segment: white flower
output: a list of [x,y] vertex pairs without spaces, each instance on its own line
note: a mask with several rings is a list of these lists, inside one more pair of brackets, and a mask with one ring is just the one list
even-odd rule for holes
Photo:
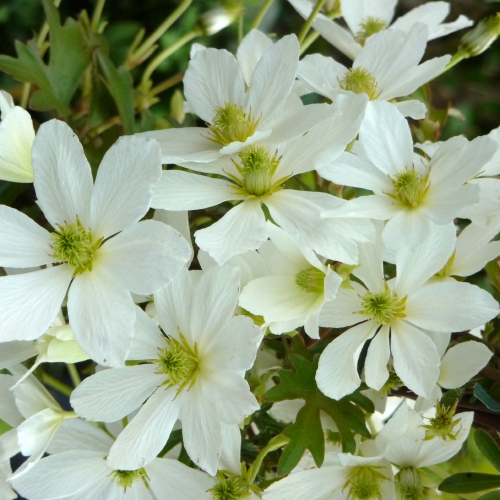
[[33,181],[33,171],[31,157],[31,151],[33,142],[35,137],[35,132],[30,114],[22,108],[14,105],[12,98],[6,91],[0,91],[0,110],[1,114],[0,131],[0,179],[13,182],[28,183]]
[[[419,64],[424,54],[427,42],[427,26],[417,22],[408,33],[397,30],[386,30],[371,37],[354,60],[352,68],[348,69],[333,59],[319,54],[307,55],[299,64],[297,77],[313,91],[334,101],[339,94],[350,92],[367,94],[371,101],[375,100],[392,101],[393,99],[410,95],[419,87],[441,73],[450,59],[449,55],[432,59]],[[425,117],[425,105],[419,101],[409,100],[394,104],[403,115],[418,119]]]
[[357,134],[366,104],[366,98],[352,95],[339,97],[329,108],[330,117],[315,126],[306,134],[288,143],[275,146],[253,145],[233,157],[221,158],[207,166],[200,163],[190,163],[188,168],[215,173],[225,178],[214,178],[177,170],[165,170],[154,190],[152,207],[170,210],[194,210],[209,207],[228,200],[242,201],[211,226],[196,232],[195,236],[198,246],[208,252],[221,266],[233,256],[258,248],[267,238],[266,219],[261,207],[263,203],[269,210],[274,221],[297,240],[300,245],[308,246],[324,257],[345,262],[355,263],[357,254],[356,241],[369,241],[374,231],[368,220],[347,223],[343,221],[322,221],[318,214],[323,211],[336,208],[346,202],[326,193],[298,191],[283,188],[282,184],[292,176],[325,166],[341,154],[346,146]]
[[333,300],[342,280],[329,266],[325,266],[310,249],[299,247],[287,233],[268,222],[270,241],[264,242],[258,251],[271,272],[266,276],[255,279],[245,286],[240,297],[240,306],[255,315],[263,316],[272,333],[279,334],[289,332],[300,326],[304,326],[307,334],[312,338],[319,338],[319,316],[325,301]]
[[[397,0],[340,0],[340,4],[342,15],[349,29],[345,29],[335,22],[320,14],[316,17],[313,26],[325,39],[351,59],[355,59],[368,39],[373,35],[387,28],[401,30],[407,34],[416,23],[425,23],[428,28],[427,40],[432,40],[444,36],[472,25],[472,21],[462,15],[452,23],[443,23],[450,11],[450,3],[442,1],[429,2],[413,9],[397,19],[391,24],[394,17]],[[304,0],[288,0],[303,17],[307,18],[312,11],[311,4]]]
[[279,481],[275,482],[263,492],[263,500],[320,500],[332,498],[343,500],[356,500],[381,498],[385,500],[395,500],[394,478],[389,461],[379,457],[371,457],[367,458],[345,454],[332,452],[326,454],[324,463],[321,468],[315,468],[294,473]]
[[320,325],[338,328],[356,325],[332,341],[322,353],[316,377],[319,389],[327,396],[338,399],[354,391],[361,383],[357,370],[357,363],[362,348],[367,340],[372,339],[367,352],[364,368],[365,380],[368,386],[379,391],[390,377],[386,366],[391,356],[396,374],[407,387],[418,395],[429,398],[439,377],[440,358],[435,344],[427,334],[428,330],[446,335],[450,332],[467,330],[483,324],[498,314],[498,304],[488,293],[473,285],[451,281],[426,283],[446,264],[454,249],[454,228],[449,231],[442,230],[432,233],[418,247],[401,247],[396,254],[396,279],[386,283],[383,272],[383,260],[384,248],[380,238],[376,244],[360,244],[360,267],[354,270],[353,274],[364,286],[352,281],[353,290],[339,289],[336,299],[323,308]]
[[[237,58],[225,50],[196,48],[184,77],[184,91],[187,102],[186,110],[193,112],[208,124],[208,128],[196,127],[147,132],[142,134],[160,141],[163,162],[181,165],[188,162],[210,163],[223,155],[234,154],[259,141],[267,140],[277,143],[299,137],[329,114],[326,105],[304,106],[299,98],[292,91],[296,75],[299,57],[299,45],[295,35],[287,35],[274,44],[261,32],[253,30],[244,39],[238,49]],[[210,165],[205,165],[206,171],[210,172]]]
[[375,195],[358,197],[336,210],[325,214],[325,216],[354,217],[368,217],[381,220],[388,220],[383,232],[384,243],[392,250],[404,244],[417,244],[425,238],[433,224],[441,226],[451,223],[465,207],[479,202],[479,188],[468,182],[481,172],[482,168],[495,154],[497,147],[491,139],[482,136],[470,142],[463,137],[455,137],[441,144],[429,162],[413,153],[413,146],[410,129],[405,119],[389,103],[375,102],[368,109],[360,129],[359,140],[353,149],[354,153],[345,153],[329,166],[319,170],[320,175],[338,184],[353,186],[374,191]]
[[106,458],[113,443],[112,437],[94,425],[76,419],[70,425],[62,428],[53,454],[43,459],[30,471],[21,477],[13,480],[13,486],[22,495],[32,500],[47,500],[108,499],[119,500],[123,499],[152,500],[167,498],[183,500],[209,500],[208,488],[212,485],[211,479],[201,472],[190,468],[175,460],[164,458],[156,458],[144,467],[133,470],[119,470],[111,468]]
[[68,313],[71,326],[79,345],[95,360],[102,364],[116,366],[122,365],[130,347],[135,317],[134,304],[130,293],[149,294],[167,284],[190,258],[190,247],[179,233],[163,223],[152,221],[138,222],[149,208],[152,194],[151,189],[162,173],[157,141],[134,137],[121,138],[105,155],[93,186],[91,170],[78,139],[66,124],[54,120],[41,126],[33,147],[34,184],[39,204],[46,218],[55,230],[51,233],[39,226],[24,214],[6,206],[0,206],[0,230],[2,237],[0,265],[19,268],[59,264],[42,270],[0,278],[0,341],[36,339],[45,333],[59,311],[68,289]]
[[143,330],[141,342],[132,350],[130,359],[149,361],[145,364],[102,371],[84,381],[72,394],[71,403],[76,412],[85,418],[109,422],[123,418],[147,400],[138,413],[118,437],[109,454],[108,463],[116,469],[132,470],[142,467],[156,457],[167,440],[176,420],[181,419],[184,445],[190,457],[197,465],[214,476],[224,440],[224,433],[233,432],[244,418],[260,408],[243,376],[253,363],[262,334],[249,318],[241,316],[233,317],[238,298],[239,270],[228,266],[223,268],[214,267],[202,273],[183,270],[171,284],[155,294],[155,303],[164,336],[144,312],[138,309],[138,330]]
[[0,462],[0,498],[3,500],[12,500],[18,498],[17,494],[13,490],[8,480],[11,476],[12,472],[9,460],[5,460]]

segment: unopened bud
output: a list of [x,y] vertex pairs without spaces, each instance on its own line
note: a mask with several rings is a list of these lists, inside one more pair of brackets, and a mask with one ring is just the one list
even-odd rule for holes
[[471,30],[464,35],[459,46],[459,51],[466,53],[468,57],[477,56],[486,50],[500,35],[500,12],[494,15],[481,21]]
[[222,30],[234,22],[239,16],[243,8],[241,4],[232,2],[227,5],[210,10],[201,15],[198,26],[201,30],[203,35],[212,35]]

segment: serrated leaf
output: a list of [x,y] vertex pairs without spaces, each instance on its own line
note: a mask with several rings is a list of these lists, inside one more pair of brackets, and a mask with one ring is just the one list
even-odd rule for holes
[[34,84],[39,88],[33,93],[30,103],[31,108],[41,111],[56,109],[59,115],[65,116],[70,113],[69,104],[81,80],[85,70],[90,62],[90,48],[86,45],[80,24],[73,19],[68,18],[63,27],[60,21],[59,11],[51,0],[42,0],[50,31],[50,55],[48,65],[41,59],[36,42],[31,41],[26,45],[16,41],[16,48],[17,58],[1,55],[0,60],[0,69],[18,80]]
[[500,475],[481,473],[458,473],[447,478],[439,485],[438,490],[450,493],[471,493],[496,488],[500,487]]
[[129,135],[135,133],[134,112],[134,94],[132,78],[129,72],[123,67],[117,68],[108,56],[100,52],[97,56],[104,78],[104,82],[116,105],[125,134]]
[[479,449],[487,460],[500,472],[500,449],[491,435],[485,431],[481,429],[476,429],[474,435],[474,439]]
[[495,401],[482,386],[477,382],[474,387],[474,393],[473,391],[474,396],[478,399],[490,410],[496,412],[500,412],[500,403]]
[[288,473],[297,465],[306,449],[310,451],[317,466],[321,466],[324,458],[324,431],[321,424],[320,411],[325,411],[335,421],[342,439],[343,452],[355,452],[355,446],[354,432],[369,438],[370,434],[366,426],[364,413],[353,401],[358,399],[368,406],[362,398],[347,396],[339,401],[328,398],[317,388],[315,377],[318,365],[319,355],[315,356],[312,362],[299,355],[291,354],[290,359],[296,370],[281,370],[279,374],[281,382],[266,393],[266,399],[273,402],[298,399],[304,400],[305,404],[298,413],[296,421],[285,429],[284,434],[291,439],[284,450],[278,465],[278,474],[283,475]]

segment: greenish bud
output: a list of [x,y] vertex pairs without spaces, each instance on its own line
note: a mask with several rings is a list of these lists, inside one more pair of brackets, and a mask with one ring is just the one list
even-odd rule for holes
[[238,2],[225,2],[223,6],[212,9],[202,14],[198,23],[198,26],[203,35],[209,36],[217,33],[231,24],[238,18],[243,10],[242,4]]
[[471,30],[464,35],[458,48],[459,53],[465,53],[469,57],[477,56],[489,48],[489,47],[500,35],[500,12],[494,15],[481,21]]
[[387,23],[383,19],[375,17],[367,16],[360,24],[361,30],[356,34],[355,38],[358,43],[363,46],[368,38],[373,35],[381,31],[387,27]]
[[419,471],[413,467],[406,467],[399,471],[395,478],[399,489],[401,500],[426,500],[427,496],[423,487]]
[[377,98],[377,84],[375,78],[364,68],[359,67],[348,70],[343,79],[339,83],[341,88],[357,94],[366,93],[369,97],[371,101]]
[[295,278],[295,282],[297,286],[301,289],[311,293],[321,294],[324,293],[324,280],[326,276],[324,272],[312,266],[311,268],[303,270],[296,274]]
[[259,120],[254,120],[251,112],[247,115],[243,109],[235,104],[226,102],[224,107],[218,107],[213,122],[209,127],[211,135],[208,139],[223,146],[226,146],[233,142],[245,142],[248,138],[254,134],[257,128]]

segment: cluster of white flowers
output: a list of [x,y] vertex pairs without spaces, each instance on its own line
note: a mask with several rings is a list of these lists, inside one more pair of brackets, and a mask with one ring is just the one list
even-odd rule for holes
[[[349,31],[320,12],[313,27],[354,61],[350,69],[319,53],[300,58],[298,38],[292,34],[275,41],[256,29],[244,37],[235,54],[194,44],[184,80],[185,108],[208,126],[159,130],[121,138],[104,156],[95,180],[79,140],[66,123],[55,120],[42,124],[35,135],[31,119],[5,92],[0,92],[0,177],[11,182],[32,182],[49,231],[15,208],[0,206],[0,265],[6,270],[0,284],[0,418],[12,428],[0,436],[0,500],[17,498],[16,492],[30,500],[133,499],[180,500],[258,498],[277,500],[428,498],[421,468],[442,462],[455,455],[468,436],[474,415],[438,405],[443,390],[462,387],[487,364],[492,354],[482,342],[469,340],[449,348],[451,334],[480,327],[497,316],[500,306],[487,291],[463,281],[500,254],[500,242],[491,241],[500,228],[500,129],[471,141],[459,136],[440,143],[414,144],[408,120],[425,117],[424,103],[406,97],[446,69],[450,55],[421,62],[429,40],[471,25],[466,18],[442,25],[450,5],[433,1],[391,23],[396,1],[330,1],[327,10],[341,9]],[[271,356],[262,341],[303,328],[308,337],[320,341],[320,328],[345,329],[321,353],[315,378],[320,392],[335,401],[361,388],[377,402],[393,388],[405,386],[418,397],[414,409],[403,402],[388,422],[370,438],[356,439],[355,453],[343,453],[334,437],[339,429],[330,421],[324,465],[318,469],[307,452],[292,474],[264,489],[252,484],[257,473],[241,465],[241,430],[254,412],[261,411],[262,397],[251,390],[247,375],[261,355]],[[71,411],[64,411],[32,373],[42,362],[74,363],[92,359],[97,369],[70,394]],[[293,189],[295,176],[313,172],[322,183],[363,189],[364,196],[346,200],[327,192]],[[222,218],[193,234],[198,250],[195,270],[187,212],[222,205]],[[278,420],[293,421],[299,409],[276,404],[269,412]],[[307,19],[316,2],[289,0]],[[12,474],[9,459],[20,452],[29,459]],[[313,92],[325,98],[323,104],[304,104],[300,97]],[[182,428],[183,461],[171,437]],[[464,230],[457,230],[456,218],[471,220]],[[21,362],[37,357],[28,371]],[[268,365],[280,366],[275,353]]]

